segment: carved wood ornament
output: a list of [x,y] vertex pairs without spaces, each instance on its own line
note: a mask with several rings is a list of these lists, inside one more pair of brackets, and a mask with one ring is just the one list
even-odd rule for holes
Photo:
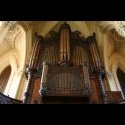
[[[69,24],[65,23],[60,26],[59,32],[51,31],[50,33],[50,37],[48,38],[43,38],[43,37],[36,34],[36,40],[33,47],[32,52],[31,58],[28,69],[32,69],[33,70],[28,70],[27,75],[28,73],[27,90],[25,96],[24,103],[30,103],[30,101],[32,97],[32,92],[34,88],[34,82],[37,78],[41,78],[41,82],[40,86],[39,93],[41,97],[41,103],[54,103],[54,99],[55,97],[56,99],[55,103],[59,103],[57,99],[64,97],[69,99],[74,98],[74,100],[81,98],[82,101],[77,103],[106,103],[106,94],[103,82],[104,71],[101,65],[100,59],[99,58],[98,49],[96,43],[96,37],[94,33],[93,36],[89,36],[86,40],[85,38],[80,36],[80,32],[78,31],[72,32]],[[94,94],[98,95],[95,99]],[[71,103],[76,103],[73,101],[71,101]],[[32,72],[29,71],[34,71]]]

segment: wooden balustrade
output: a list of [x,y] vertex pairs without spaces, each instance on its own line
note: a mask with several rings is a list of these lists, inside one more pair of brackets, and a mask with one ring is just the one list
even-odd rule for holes
[[17,100],[5,95],[1,93],[0,94],[0,104],[21,104],[24,103],[20,100]]
[[[84,84],[88,82],[88,78],[86,82],[85,76],[81,74],[83,74],[83,70],[82,66],[76,67],[65,67],[61,68],[57,66],[50,66],[48,69],[48,77],[46,79],[46,84],[43,83],[45,82],[41,82],[42,90],[40,90],[41,92],[41,96],[50,96],[48,95],[53,96],[89,96],[90,94],[88,90],[90,90],[92,89],[87,87],[89,87],[88,84]],[[41,80],[42,81],[45,79]]]

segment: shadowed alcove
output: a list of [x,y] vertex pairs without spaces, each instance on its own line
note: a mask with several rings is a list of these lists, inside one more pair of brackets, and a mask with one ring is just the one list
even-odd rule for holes
[[4,91],[8,82],[11,72],[11,66],[9,64],[9,66],[5,68],[5,69],[0,76],[0,92],[3,93],[4,93]]

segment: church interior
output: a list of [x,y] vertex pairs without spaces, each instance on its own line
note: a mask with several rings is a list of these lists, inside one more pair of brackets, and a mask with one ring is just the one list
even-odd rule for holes
[[0,104],[125,104],[125,36],[125,21],[0,21]]

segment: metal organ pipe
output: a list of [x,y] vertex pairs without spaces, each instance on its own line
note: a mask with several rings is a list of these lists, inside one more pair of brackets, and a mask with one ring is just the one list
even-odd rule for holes
[[37,68],[39,56],[40,50],[40,42],[39,42],[36,54],[34,65],[34,68]]
[[80,48],[79,46],[78,53],[78,65],[80,65]]
[[[99,68],[101,66],[100,63],[98,51],[99,50],[95,49],[95,51],[97,59],[97,64]],[[94,49],[95,48],[98,48],[96,42],[93,42]]]
[[63,43],[64,47],[63,54],[63,60],[66,60],[66,52],[67,54],[66,49],[66,33],[64,29],[63,32]]
[[34,53],[34,52],[36,45],[36,40],[33,45],[33,50],[32,48],[31,56],[29,64],[29,67],[32,67],[32,60]]
[[31,67],[35,66],[34,65],[35,58],[38,46],[38,43],[40,42],[36,41],[36,45],[34,50],[32,58]]
[[76,60],[76,65],[78,65],[78,47],[77,45],[75,54]]
[[70,60],[70,29],[66,28],[67,27],[63,27],[60,32],[60,61],[69,60]]
[[48,47],[48,57],[49,61],[47,62],[51,63],[51,57],[50,53],[51,49],[52,48]]
[[68,60],[68,50],[69,52],[68,43],[68,31],[69,30],[65,29],[65,37],[66,41],[65,39],[66,45],[66,60]]
[[79,46],[78,53],[78,65],[80,65],[80,50],[81,48]]
[[70,34],[68,30],[67,31],[67,57],[69,61],[70,59]]
[[44,63],[43,61],[43,67],[41,80],[40,91],[41,96],[42,94],[42,90],[44,92],[46,86],[47,80],[48,70],[48,66],[45,61]]
[[51,47],[52,60],[52,63],[55,64],[54,51],[53,47]]
[[94,54],[93,56],[94,53],[91,43],[89,44],[92,57],[91,55],[91,57],[93,61],[94,69],[96,69],[95,59],[94,58]]
[[64,60],[63,59],[63,31],[61,31],[60,40],[60,61]]
[[94,44],[93,40],[92,42],[91,45],[92,43],[93,53],[94,59],[96,67],[97,69],[98,67],[98,63],[97,56],[96,49],[94,45]]
[[47,62],[51,63],[51,53],[50,55],[51,51],[51,47],[48,47],[48,55],[49,61]]

